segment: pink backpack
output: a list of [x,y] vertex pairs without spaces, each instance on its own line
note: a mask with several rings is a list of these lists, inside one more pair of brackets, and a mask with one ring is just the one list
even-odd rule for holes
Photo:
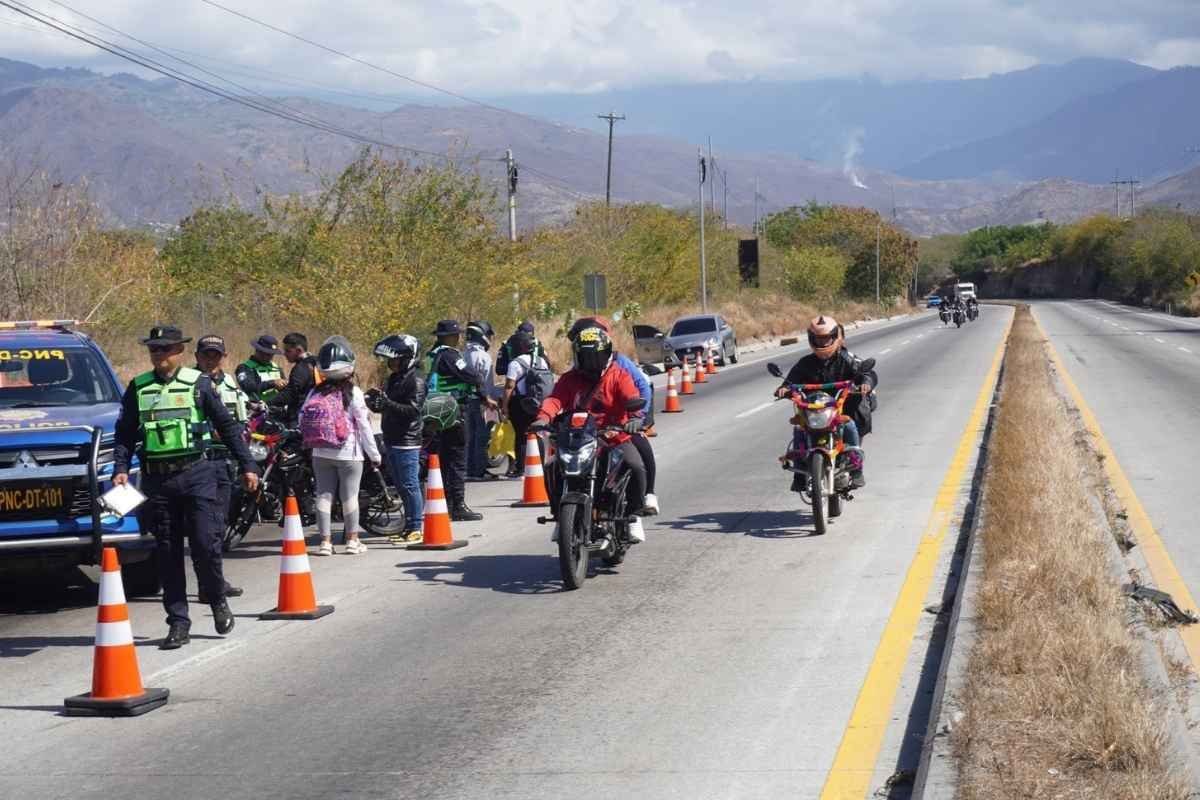
[[325,392],[315,391],[309,395],[301,409],[299,426],[305,448],[326,448],[339,449],[345,444],[350,432],[350,419],[343,402],[343,394],[339,391]]

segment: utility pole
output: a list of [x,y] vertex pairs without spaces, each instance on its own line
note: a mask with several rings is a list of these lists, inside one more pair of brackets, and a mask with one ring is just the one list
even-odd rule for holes
[[508,223],[509,237],[512,242],[517,241],[516,218],[516,193],[518,181],[518,168],[513,158],[512,149],[507,149],[505,158],[507,170]]
[[607,114],[596,115],[597,117],[608,121],[609,125],[606,188],[606,206],[611,205],[611,187],[612,165],[613,139],[613,132],[614,122],[626,119],[625,115],[618,115],[611,111]]
[[[708,136],[708,164],[714,174],[718,174],[718,167],[712,153],[711,136]],[[714,194],[715,182],[709,182],[709,212],[715,215],[715,203]]]
[[880,306],[880,260],[881,238],[881,219],[877,221],[876,263],[875,274],[875,285],[876,304]]
[[1122,186],[1129,186],[1131,198],[1131,217],[1136,215],[1136,186],[1140,185],[1140,181],[1130,180],[1119,180],[1119,170],[1115,175],[1114,180],[1110,184],[1114,186],[1115,206],[1116,219],[1122,219],[1121,212],[1120,194]]
[[759,180],[757,176],[755,177],[754,206],[754,224],[753,228],[756,238],[760,238],[761,234],[759,224]]
[[728,207],[727,203],[728,199],[727,175],[722,174],[723,194],[723,228],[728,229]]
[[705,226],[704,187],[707,177],[707,169],[703,149],[698,149],[699,178],[698,183],[698,201],[700,236],[701,311],[707,313],[707,283],[705,237]]

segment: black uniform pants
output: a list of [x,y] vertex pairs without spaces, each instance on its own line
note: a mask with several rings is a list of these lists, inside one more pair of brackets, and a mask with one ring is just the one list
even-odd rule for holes
[[200,586],[211,599],[222,598],[224,586],[221,541],[225,518],[225,507],[220,505],[217,471],[226,469],[223,463],[201,460],[181,472],[167,475],[143,474],[141,488],[148,498],[140,510],[139,519],[143,529],[155,536],[160,577],[163,587],[163,602],[168,624],[180,623],[189,624],[184,557],[184,541],[188,542]]
[[465,482],[467,459],[467,443],[464,423],[460,423],[437,434],[430,449],[438,454],[446,493],[451,509],[465,504]]

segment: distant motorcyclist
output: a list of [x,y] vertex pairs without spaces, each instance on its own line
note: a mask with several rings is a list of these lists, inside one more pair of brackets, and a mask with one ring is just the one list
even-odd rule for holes
[[[812,352],[799,360],[788,373],[783,384],[776,391],[776,396],[782,398],[789,396],[791,385],[832,383],[842,381],[860,382],[860,391],[848,399],[843,410],[850,419],[842,428],[843,442],[848,446],[861,447],[861,437],[871,432],[871,416],[875,403],[872,393],[878,384],[878,377],[874,370],[863,373],[860,359],[844,347],[844,328],[832,317],[823,315],[812,320],[806,332]],[[851,488],[862,488],[865,484],[862,453],[858,452],[859,460],[851,474]],[[801,491],[804,481],[797,475],[793,477],[792,491]]]
[[[594,415],[600,428],[617,427],[621,431],[607,433],[612,448],[620,451],[631,476],[628,486],[628,507],[636,510],[628,528],[630,541],[636,543],[645,541],[645,534],[641,519],[645,507],[646,469],[638,450],[631,440],[631,435],[641,430],[641,420],[632,416],[627,405],[640,397],[630,375],[613,362],[614,346],[611,338],[603,328],[596,326],[579,330],[572,344],[574,366],[557,381],[553,390],[543,403],[531,429],[546,428],[559,414],[587,411]],[[551,502],[556,513],[558,499],[556,492],[551,492]]]

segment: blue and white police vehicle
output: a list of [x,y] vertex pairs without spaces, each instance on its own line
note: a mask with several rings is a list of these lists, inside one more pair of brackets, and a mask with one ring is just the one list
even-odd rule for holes
[[[111,487],[114,432],[124,386],[99,346],[71,321],[0,322],[0,580],[23,576],[51,578],[81,565],[98,564],[103,546],[118,547],[126,592],[131,595],[155,594],[159,588],[152,537],[141,532],[135,515],[121,516],[106,510],[97,498]],[[136,461],[130,475],[136,480]]]

